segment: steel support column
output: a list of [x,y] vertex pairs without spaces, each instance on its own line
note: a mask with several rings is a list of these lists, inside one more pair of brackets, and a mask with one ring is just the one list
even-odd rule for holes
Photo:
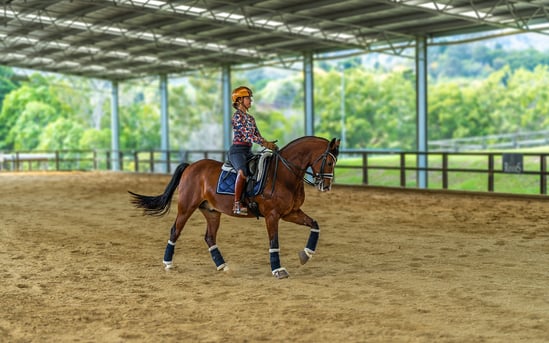
[[305,52],[303,60],[304,84],[304,106],[305,116],[304,121],[305,134],[310,136],[314,135],[314,98],[313,93],[314,89],[313,60],[313,56],[312,52]]
[[111,151],[112,149],[111,158],[111,168],[114,172],[120,170],[120,156],[119,117],[119,111],[118,85],[118,81],[112,81],[111,84]]
[[223,115],[223,148],[226,152],[229,150],[232,140],[232,122],[231,89],[231,69],[230,65],[224,65],[222,68],[222,93]]
[[160,83],[159,85],[160,89],[161,111],[161,141],[162,159],[165,163],[162,168],[164,173],[169,172],[168,164],[169,154],[168,152],[170,148],[169,141],[169,124],[168,101],[168,83],[166,74],[162,74],[160,77]]
[[415,55],[416,69],[416,128],[417,132],[416,137],[416,141],[418,154],[417,159],[417,188],[428,188],[428,174],[426,169],[428,165],[428,158],[427,154],[428,146],[427,117],[427,41],[426,37],[416,37],[416,53]]

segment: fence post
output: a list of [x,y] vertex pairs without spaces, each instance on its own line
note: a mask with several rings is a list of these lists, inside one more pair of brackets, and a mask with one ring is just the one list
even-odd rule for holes
[[447,190],[448,188],[448,153],[446,152],[445,151],[442,155],[442,185],[443,189]]
[[139,165],[138,152],[136,151],[134,151],[134,170],[135,172],[139,172]]
[[540,154],[540,194],[547,195],[547,173],[546,175],[547,169],[547,160],[546,162],[547,155],[543,154]]
[[364,152],[363,151],[362,155],[363,173],[362,174],[363,184],[367,184],[366,185],[369,183],[368,176],[368,153]]
[[150,150],[149,158],[149,162],[150,172],[153,173],[154,171],[154,154],[153,150]]
[[491,153],[489,153],[488,156],[488,191],[490,192],[494,192],[494,155]]
[[14,165],[14,169],[15,171],[19,171],[19,152],[16,152],[15,155],[15,160],[13,161]]
[[404,188],[406,187],[406,168],[405,153],[400,152],[400,186]]
[[60,155],[58,150],[56,150],[55,153],[55,161],[56,171],[59,171],[60,169]]
[[111,154],[110,151],[107,151],[106,154],[106,166],[107,170],[111,170],[111,157],[110,159]]

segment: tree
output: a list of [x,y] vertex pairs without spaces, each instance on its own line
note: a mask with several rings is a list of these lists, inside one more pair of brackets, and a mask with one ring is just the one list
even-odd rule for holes
[[77,149],[80,145],[80,141],[85,130],[82,125],[76,123],[72,120],[65,118],[57,118],[55,121],[48,123],[40,135],[39,140],[39,145],[36,147],[40,150],[64,150]]
[[120,147],[122,150],[133,149],[160,149],[160,116],[157,108],[149,104],[141,104],[135,103],[129,106],[126,106],[120,109]]
[[[222,146],[222,127],[223,119],[222,104],[220,83],[218,78],[221,74],[212,75],[199,75],[187,78],[183,84],[170,89],[169,105],[170,121],[170,145],[185,149],[220,149]],[[219,139],[210,139],[215,136]]]
[[0,66],[0,113],[1,111],[3,102],[7,94],[8,94],[14,90],[19,87],[18,82],[14,81],[15,76],[13,70],[8,67]]
[[50,121],[55,120],[57,116],[55,108],[47,104],[37,101],[31,101],[26,104],[9,133],[7,140],[13,142],[13,148],[17,150],[33,150],[39,146],[41,134]]
[[282,146],[303,135],[304,127],[303,104],[303,88],[302,84],[296,75],[292,74],[281,79],[269,81],[266,87],[256,92],[258,101],[254,103],[255,107],[252,111],[255,115],[256,120],[263,136],[270,140],[278,140],[278,145]]
[[412,148],[415,137],[415,103],[413,82],[409,80],[406,71],[389,75],[385,74],[376,75],[367,71],[361,67],[344,70],[344,99],[341,98],[341,71],[332,70],[327,73],[317,72],[315,76],[315,108],[320,115],[315,127],[317,134],[326,137],[341,137],[342,128],[341,124],[342,112],[341,101],[345,101],[345,110],[346,148]]
[[33,74],[30,78],[28,82],[24,82],[22,86],[8,94],[4,100],[0,117],[0,121],[3,125],[0,128],[0,148],[11,149],[34,149],[39,143],[38,132],[46,126],[48,122],[54,121],[58,118],[67,116],[68,106],[58,100],[56,92],[50,85],[50,80],[40,74]]

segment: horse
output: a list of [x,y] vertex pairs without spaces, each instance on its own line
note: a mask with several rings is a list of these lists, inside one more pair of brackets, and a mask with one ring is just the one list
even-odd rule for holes
[[[289,277],[288,271],[281,265],[279,253],[278,229],[279,219],[311,228],[305,248],[298,253],[301,264],[305,264],[315,253],[320,231],[319,224],[300,209],[305,199],[304,183],[308,182],[322,192],[331,190],[335,167],[339,151],[340,140],[335,138],[330,141],[324,138],[312,136],[306,136],[294,140],[279,150],[274,151],[267,169],[263,192],[249,200],[249,205],[256,205],[258,216],[264,217],[268,235],[271,272],[276,279],[283,279]],[[217,182],[221,172],[222,162],[209,159],[202,159],[190,164],[184,162],[178,165],[163,194],[155,196],[142,195],[128,191],[131,195],[131,201],[135,207],[143,209],[143,215],[162,216],[168,213],[174,191],[178,188],[177,216],[170,230],[170,236],[165,250],[163,262],[165,269],[172,269],[175,245],[187,221],[198,208],[206,219],[207,225],[204,239],[217,270],[228,271],[228,267],[217,245],[216,238],[220,223],[221,214],[246,218],[256,218],[251,210],[246,216],[236,215],[232,212],[234,196],[216,193]],[[306,174],[312,177],[313,182],[306,179]]]

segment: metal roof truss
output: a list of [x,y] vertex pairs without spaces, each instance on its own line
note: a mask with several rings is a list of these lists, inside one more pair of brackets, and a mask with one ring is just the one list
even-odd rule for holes
[[343,50],[378,51],[400,54],[406,49],[414,46],[417,37],[426,37],[430,40],[466,33],[490,31],[549,33],[549,0],[528,1],[418,0],[385,0],[367,1],[345,0],[259,0],[237,1],[213,0],[173,1],[149,0],[1,0],[0,17],[0,64],[10,66],[113,80],[120,80],[151,75],[178,73],[223,65],[254,64],[300,58],[307,52],[318,54]]

